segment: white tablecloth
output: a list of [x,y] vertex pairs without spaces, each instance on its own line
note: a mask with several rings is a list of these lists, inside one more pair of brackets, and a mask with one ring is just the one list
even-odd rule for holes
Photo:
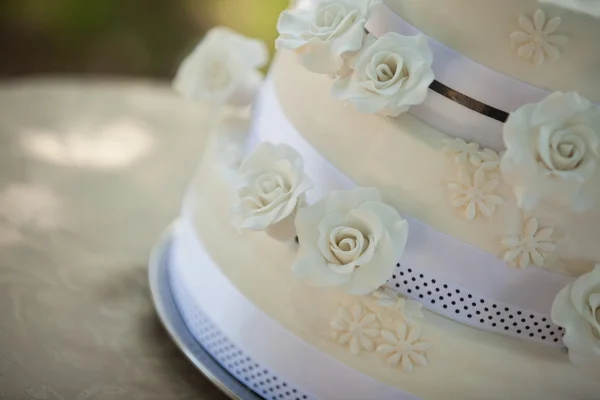
[[148,82],[50,79],[30,79],[0,83],[0,399],[74,400],[159,399],[217,399],[224,398],[180,353],[164,332],[154,313],[147,285],[147,260],[151,247],[161,232],[177,214],[181,197],[201,154],[209,123],[208,112],[198,105],[184,102],[171,93],[168,85]]

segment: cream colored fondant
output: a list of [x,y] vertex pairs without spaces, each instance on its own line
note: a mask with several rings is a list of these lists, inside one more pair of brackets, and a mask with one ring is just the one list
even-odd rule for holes
[[543,267],[576,276],[591,270],[595,260],[600,260],[600,250],[596,239],[600,234],[600,210],[581,213],[552,209],[539,209],[525,216],[518,207],[512,189],[502,181],[493,193],[503,199],[490,217],[466,220],[464,209],[454,207],[447,185],[458,180],[460,170],[466,166],[442,149],[451,137],[406,114],[394,119],[358,113],[353,107],[334,100],[330,97],[331,79],[326,76],[310,73],[300,66],[292,52],[280,52],[271,71],[279,100],[288,119],[300,134],[329,161],[359,185],[379,187],[385,202],[435,228],[464,242],[501,257],[507,248],[500,242],[508,235],[520,234],[527,218],[534,215],[541,225],[555,227],[554,243],[557,247],[554,257],[547,259]]
[[[600,53],[598,49],[598,40],[600,36],[600,25],[599,20],[590,16],[549,5],[543,4],[535,0],[389,0],[386,5],[419,30],[449,47],[481,64],[505,74],[539,87],[554,91],[576,91],[595,102],[600,102]],[[536,10],[542,8],[548,21],[558,16],[562,19],[555,33],[566,36],[567,42],[557,46],[561,56],[555,60],[546,60],[542,65],[535,65],[528,59],[519,58],[511,44],[510,33],[520,30],[519,17],[523,16],[532,20]]]
[[[600,389],[600,383],[581,374],[569,362],[566,352],[558,348],[541,346],[477,330],[425,311],[424,319],[418,320],[422,330],[422,339],[433,346],[427,352],[427,365],[418,367],[410,374],[404,374],[400,368],[387,365],[385,355],[364,350],[355,356],[347,348],[331,339],[331,320],[340,305],[350,308],[360,299],[361,305],[376,312],[391,310],[380,306],[374,296],[355,297],[336,289],[319,289],[306,286],[291,273],[296,250],[288,244],[277,242],[260,232],[245,232],[241,236],[229,223],[229,206],[234,200],[234,191],[227,179],[219,172],[219,162],[212,151],[204,157],[200,168],[196,190],[196,223],[199,236],[212,257],[235,286],[251,301],[284,327],[300,338],[343,363],[373,378],[424,399],[561,399],[595,399]],[[253,326],[253,333],[259,334],[261,326]]]

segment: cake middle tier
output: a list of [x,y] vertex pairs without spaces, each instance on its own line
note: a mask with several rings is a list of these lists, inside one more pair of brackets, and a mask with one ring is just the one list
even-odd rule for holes
[[[592,269],[594,260],[600,259],[600,250],[594,241],[600,232],[600,216],[597,211],[579,214],[570,212],[552,213],[541,209],[525,215],[519,208],[511,188],[503,182],[498,166],[500,157],[496,152],[456,139],[406,114],[394,119],[358,113],[353,107],[332,99],[330,93],[331,79],[326,76],[309,73],[301,66],[293,53],[282,51],[277,56],[271,71],[271,81],[264,90],[258,105],[258,117],[255,129],[266,131],[276,129],[268,126],[274,118],[283,120],[328,162],[334,166],[357,185],[379,187],[386,201],[402,212],[415,218],[430,227],[499,258],[504,257],[509,250],[504,239],[508,237],[520,237],[533,227],[537,231],[549,226],[554,230],[550,239],[557,250],[544,255],[543,268],[562,274],[578,276]],[[268,139],[276,142],[282,140],[286,133],[282,130]],[[470,198],[464,193],[481,192],[480,198]],[[466,163],[456,161],[461,153],[468,158]],[[486,163],[485,168],[473,168],[476,163]]]

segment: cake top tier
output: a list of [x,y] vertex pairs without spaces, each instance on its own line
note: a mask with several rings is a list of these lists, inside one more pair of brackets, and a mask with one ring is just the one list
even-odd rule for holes
[[552,91],[575,91],[595,102],[600,102],[600,52],[597,47],[600,36],[600,20],[591,16],[543,3],[537,0],[390,0],[384,4],[423,33],[478,63],[532,85]]
[[[357,106],[361,112],[381,114],[394,117],[406,111],[436,129],[469,141],[474,140],[486,147],[496,150],[503,150],[502,128],[510,113],[527,104],[538,103],[554,92],[575,92],[594,103],[600,102],[600,54],[595,43],[600,36],[600,11],[593,8],[584,12],[572,10],[575,0],[422,0],[299,0],[298,11],[294,15],[285,13],[279,22],[280,37],[276,47],[297,50],[304,66],[313,72],[339,76],[333,91],[334,96]],[[373,89],[361,83],[369,80],[369,65],[373,63],[386,64],[390,79],[383,74]],[[371,101],[372,94],[385,87],[385,93],[396,93],[383,100]],[[393,56],[379,60],[375,55],[382,51]],[[363,26],[368,33],[363,43]],[[346,74],[350,69],[354,72],[349,78]],[[397,70],[396,64],[404,66]]]

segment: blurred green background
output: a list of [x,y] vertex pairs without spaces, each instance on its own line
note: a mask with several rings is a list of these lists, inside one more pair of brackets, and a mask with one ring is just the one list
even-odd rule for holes
[[246,35],[261,38],[272,48],[276,33],[275,25],[279,14],[288,4],[288,0],[0,0],[0,78],[30,74],[94,74],[167,78],[173,75],[179,62],[193,47],[206,31],[216,25],[227,25]]

